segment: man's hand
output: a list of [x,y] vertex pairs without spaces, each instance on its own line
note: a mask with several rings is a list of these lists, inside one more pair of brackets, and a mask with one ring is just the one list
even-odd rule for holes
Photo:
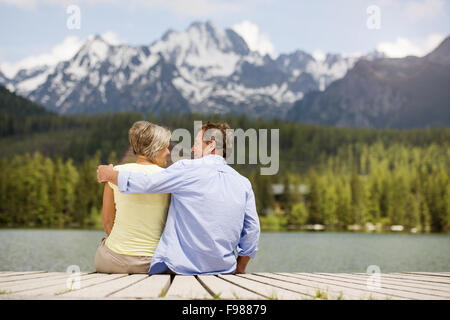
[[237,267],[235,271],[235,274],[244,274],[246,273],[245,268],[241,268]]
[[111,182],[117,185],[117,181],[118,171],[115,171],[112,164],[108,165],[102,165],[98,166],[97,173],[97,178],[99,183]]
[[237,264],[235,274],[245,274],[246,272],[246,267],[250,259],[250,257],[246,256],[238,256],[237,260]]

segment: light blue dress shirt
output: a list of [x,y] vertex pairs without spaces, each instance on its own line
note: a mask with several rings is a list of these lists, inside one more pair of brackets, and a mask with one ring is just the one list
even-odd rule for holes
[[260,226],[255,204],[254,194],[249,180],[241,175],[227,164],[224,158],[218,155],[210,155],[197,159],[185,159],[178,161],[163,171],[148,176],[143,173],[135,173],[120,171],[118,177],[118,186],[121,193],[171,193],[172,197],[165,228],[152,259],[149,274],[165,273],[168,268],[178,274],[194,275],[199,274],[218,274],[233,273],[236,268],[236,262],[235,249],[240,256],[255,256],[260,233]]

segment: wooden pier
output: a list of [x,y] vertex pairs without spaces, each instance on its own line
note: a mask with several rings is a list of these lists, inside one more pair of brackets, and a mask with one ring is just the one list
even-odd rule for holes
[[375,278],[363,273],[285,273],[281,272],[269,273],[256,273],[240,275],[201,275],[197,276],[143,275],[88,273],[70,274],[59,272],[34,271],[30,272],[12,272],[2,271],[0,275],[0,299],[227,299],[277,299],[281,300],[330,299],[358,300],[362,299],[421,300],[450,300],[450,272],[433,273],[421,272],[384,273]]

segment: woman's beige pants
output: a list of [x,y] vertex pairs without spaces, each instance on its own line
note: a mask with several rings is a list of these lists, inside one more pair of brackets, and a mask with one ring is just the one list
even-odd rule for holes
[[114,273],[133,274],[140,273],[144,274],[148,273],[150,265],[151,257],[145,256],[136,256],[119,254],[115,252],[108,248],[105,244],[105,238],[103,238],[97,250],[95,258],[95,266],[96,272],[105,273]]

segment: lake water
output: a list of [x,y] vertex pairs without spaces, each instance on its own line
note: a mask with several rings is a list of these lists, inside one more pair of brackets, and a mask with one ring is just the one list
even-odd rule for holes
[[[256,258],[249,263],[247,272],[273,271],[286,272],[365,272],[369,265],[378,265],[382,272],[420,271],[432,272],[450,271],[450,234],[408,234],[386,233],[382,234],[352,233],[301,233],[262,233]],[[34,270],[65,271],[69,265],[79,265],[82,271],[94,271],[93,262],[97,245],[105,235],[102,231],[82,230],[40,230],[0,229],[0,271],[25,271]]]

